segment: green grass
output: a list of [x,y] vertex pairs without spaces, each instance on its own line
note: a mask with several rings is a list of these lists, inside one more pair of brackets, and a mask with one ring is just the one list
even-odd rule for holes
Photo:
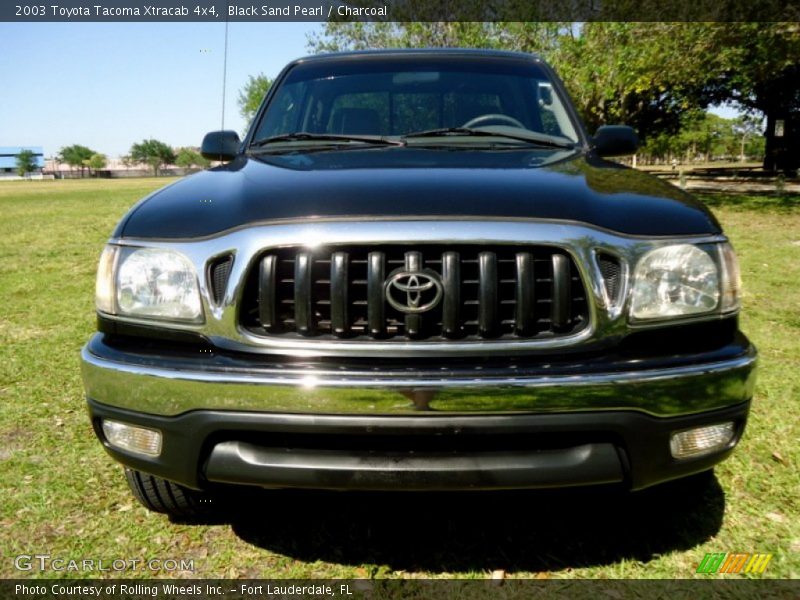
[[[218,523],[180,524],[143,510],[130,496],[120,469],[95,441],[86,416],[79,373],[79,349],[94,329],[93,282],[96,260],[115,223],[138,197],[165,183],[164,179],[0,183],[0,291],[0,492],[0,577],[57,575],[15,572],[11,556],[40,553],[67,559],[194,559],[196,571],[172,574],[189,577],[484,577],[497,568],[517,577],[659,578],[690,577],[706,552],[774,552],[766,577],[800,577],[800,492],[798,403],[800,388],[800,206],[797,201],[751,196],[712,197],[711,204],[740,253],[745,287],[742,327],[760,347],[761,365],[753,413],[744,442],[707,485],[673,484],[624,497],[602,492],[459,495],[345,494],[282,492],[259,493]],[[168,576],[167,572],[121,572],[128,577]]]

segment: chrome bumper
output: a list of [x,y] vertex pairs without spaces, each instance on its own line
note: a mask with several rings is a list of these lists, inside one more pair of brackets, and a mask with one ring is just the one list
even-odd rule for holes
[[511,364],[503,368],[427,367],[422,369],[334,368],[301,368],[265,360],[223,359],[199,355],[190,359],[122,352],[106,345],[99,333],[82,350],[82,370],[87,399],[113,407],[152,415],[173,416],[196,410],[210,410],[305,414],[392,415],[428,411],[452,414],[557,413],[584,411],[635,411],[659,417],[690,415],[739,404],[751,399],[755,381],[756,351],[749,343],[742,345],[738,354],[722,359],[690,364],[659,366],[656,361],[641,361],[622,370],[618,365],[608,365],[607,371],[597,365],[577,372],[575,366],[553,365],[522,366]]

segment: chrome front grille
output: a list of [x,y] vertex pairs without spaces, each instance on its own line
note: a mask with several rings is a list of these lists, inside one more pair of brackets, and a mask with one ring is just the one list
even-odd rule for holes
[[239,313],[241,326],[256,336],[302,339],[410,341],[484,340],[488,339],[525,340],[552,339],[577,333],[588,325],[589,315],[585,289],[573,260],[565,251],[550,246],[487,244],[408,245],[388,244],[384,245],[335,245],[311,249],[305,246],[275,248],[260,255],[247,275]]

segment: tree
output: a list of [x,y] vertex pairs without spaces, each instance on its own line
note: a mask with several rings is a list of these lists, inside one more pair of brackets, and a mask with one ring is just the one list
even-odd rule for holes
[[84,171],[86,167],[86,163],[95,153],[94,151],[87,147],[77,144],[65,147],[62,147],[59,153],[59,161],[67,164],[72,168],[80,168],[82,178]]
[[563,78],[590,131],[603,124],[626,123],[636,128],[643,139],[662,133],[675,133],[680,127],[682,115],[689,109],[705,109],[714,99],[707,87],[708,75],[712,71],[713,53],[708,46],[703,24],[665,23],[586,23],[578,35],[561,40],[552,55],[552,61]]
[[715,31],[718,46],[728,49],[720,57],[722,72],[715,82],[719,94],[748,110],[762,113],[767,117],[764,167],[768,170],[778,170],[790,173],[795,172],[800,168],[800,23],[774,22],[770,23],[732,23],[725,26],[718,26]]
[[84,161],[84,165],[91,170],[95,176],[98,170],[105,168],[107,164],[107,159],[105,155],[99,153],[95,153],[88,159]]
[[204,157],[194,148],[180,148],[177,152],[175,163],[178,166],[184,168],[190,168],[196,166],[203,168],[207,168],[210,164],[210,161]]
[[761,120],[751,115],[742,115],[735,120],[733,124],[734,133],[738,140],[739,144],[738,155],[741,162],[745,161],[747,157],[752,155],[754,142],[759,141],[763,147],[762,126]]
[[641,147],[640,156],[644,162],[666,162],[675,159],[681,162],[692,162],[698,159],[705,161],[721,159],[743,161],[749,158],[764,158],[764,139],[761,134],[762,120],[745,115],[730,120],[705,111],[689,110],[681,118],[680,131],[675,135],[661,134],[649,137]]
[[308,41],[309,48],[316,52],[333,52],[347,50],[366,50],[376,48],[462,47],[514,49],[532,52],[543,52],[551,48],[553,43],[570,28],[570,23],[553,23],[449,22],[327,22],[322,34],[310,34]]
[[125,167],[129,169],[134,167],[137,165],[137,161],[136,161],[128,154],[129,155],[125,155],[120,158],[121,162]]
[[22,150],[16,157],[16,169],[17,173],[20,177],[24,177],[29,173],[36,169],[37,166],[34,152],[30,150]]
[[176,157],[172,148],[163,142],[153,139],[147,139],[139,143],[132,144],[129,154],[130,159],[133,163],[146,164],[150,166],[153,170],[154,176],[158,176],[162,167],[169,164],[174,164]]
[[271,79],[261,73],[256,76],[249,76],[248,81],[243,88],[239,91],[238,102],[241,116],[249,123],[254,117],[262,101],[266,95],[273,82]]

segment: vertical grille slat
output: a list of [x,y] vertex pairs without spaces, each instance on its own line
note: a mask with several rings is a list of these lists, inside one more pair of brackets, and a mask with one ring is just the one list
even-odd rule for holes
[[348,254],[345,252],[335,252],[332,256],[331,260],[330,275],[330,295],[331,327],[333,334],[339,337],[344,337],[349,333],[348,310]]
[[456,337],[460,332],[459,321],[460,317],[461,297],[460,291],[461,285],[460,262],[460,256],[458,252],[445,252],[442,256],[442,283],[443,287],[442,332],[446,337]]
[[493,335],[497,328],[497,307],[498,303],[497,290],[497,257],[495,252],[480,252],[479,257],[479,330],[481,335],[485,337]]
[[[338,244],[310,249],[300,245],[265,250],[251,271],[245,273],[239,311],[240,325],[256,335],[298,339],[302,337],[334,340],[365,341],[376,339],[401,343],[411,340],[437,342],[458,341],[551,339],[575,334],[590,324],[589,295],[573,258],[562,249],[532,244],[397,243],[377,245]],[[210,276],[214,261],[208,266]]]
[[277,257],[274,255],[266,255],[261,262],[259,272],[259,318],[263,327],[268,330],[273,330],[278,328],[278,322],[276,312],[276,287]]
[[384,290],[385,268],[385,256],[383,252],[374,251],[368,254],[367,288],[368,286],[368,331],[370,336],[375,337],[383,335],[385,327],[385,305]]
[[295,263],[294,286],[294,303],[295,325],[298,332],[307,336],[313,335],[314,331],[314,323],[312,287],[312,275],[313,257],[311,253],[307,252],[301,252],[297,254]]
[[[405,324],[406,334],[410,337],[415,337],[420,335],[421,331],[421,315],[417,314],[405,314]],[[422,253],[415,251],[405,252],[405,262],[404,267],[406,271],[417,271],[422,269]]]
[[530,335],[536,320],[536,316],[534,312],[535,302],[535,282],[534,261],[532,255],[528,252],[516,253],[516,279],[515,308],[515,331],[518,335],[525,336]]
[[553,328],[557,330],[562,330],[568,325],[570,314],[570,268],[569,261],[566,256],[559,254],[552,254],[553,281],[553,285],[551,309],[551,323]]

